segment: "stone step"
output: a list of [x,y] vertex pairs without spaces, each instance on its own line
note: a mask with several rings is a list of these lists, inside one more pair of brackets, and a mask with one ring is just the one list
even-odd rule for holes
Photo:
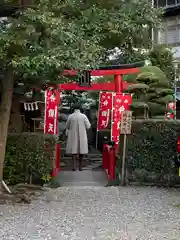
[[[90,161],[86,163],[83,167],[84,170],[86,168],[91,169],[97,168],[101,166],[102,166],[102,161]],[[64,166],[65,168],[72,165],[72,161],[65,161],[61,160],[60,165],[63,169]]]
[[72,182],[63,182],[62,186],[65,187],[91,187],[98,186],[96,187],[105,186],[108,184],[106,183],[97,182],[93,181],[95,182],[91,181],[74,181]]
[[[88,158],[84,158],[83,161],[85,163],[91,162],[92,163],[102,162],[102,158],[93,158],[95,159]],[[65,162],[72,162],[72,158],[70,157],[62,157],[61,156],[60,161]]]
[[[89,154],[94,154],[92,155],[96,154],[100,154],[102,153],[98,150],[94,148],[90,148],[89,150]],[[65,152],[66,150],[66,148],[62,148],[61,146],[61,152]]]
[[[102,164],[102,160],[98,160],[100,161],[90,161],[86,162],[88,166],[89,165],[97,165]],[[71,160],[66,160],[66,161],[63,159],[61,159],[61,163],[65,164],[65,162],[71,163],[73,161]]]
[[[95,157],[98,156],[102,156],[102,154],[101,153],[97,154],[99,153],[89,153],[84,156],[87,156]],[[66,154],[66,152],[61,152],[61,155],[69,156],[67,155],[71,156],[71,154]]]
[[[95,153],[97,152],[93,152],[89,151],[88,155],[93,156],[101,156],[103,155],[99,152]],[[61,151],[61,154],[65,155],[64,154],[66,155],[66,151]]]
[[61,186],[73,185],[80,186],[82,185],[87,186],[100,185],[102,186],[107,184],[107,176],[105,172],[103,171],[99,171],[85,170],[83,171],[75,171],[77,172],[69,171],[62,171],[57,175],[56,180],[58,182],[62,185]]
[[99,168],[103,165],[101,164],[94,166],[93,165],[89,165],[85,167],[81,168],[84,170],[90,170],[91,168],[91,170]]
[[[96,154],[88,153],[88,154],[84,156],[87,157],[87,156],[90,157],[94,158],[95,157],[102,157],[102,154],[98,153],[100,154]],[[62,153],[61,151],[61,156],[72,156],[70,154]]]
[[[102,161],[102,158],[98,157],[100,158],[92,158],[86,157],[82,159],[85,159],[83,160],[92,161]],[[62,160],[67,161],[72,161],[72,158],[71,157],[67,157],[61,156],[61,161],[64,161]]]
[[[102,164],[100,164],[95,166],[91,165],[90,165],[82,167],[83,172],[85,170],[91,170],[92,171],[98,169],[103,169]],[[71,170],[72,168],[72,166],[66,166],[65,165],[61,166],[61,169],[64,170]],[[78,170],[78,167],[77,168]]]

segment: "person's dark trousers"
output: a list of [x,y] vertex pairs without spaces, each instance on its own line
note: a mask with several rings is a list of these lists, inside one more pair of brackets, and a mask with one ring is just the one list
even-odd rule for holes
[[79,163],[79,171],[82,171],[83,157],[85,156],[82,154],[74,154],[72,155],[73,165],[73,169],[71,170],[76,171],[77,159]]

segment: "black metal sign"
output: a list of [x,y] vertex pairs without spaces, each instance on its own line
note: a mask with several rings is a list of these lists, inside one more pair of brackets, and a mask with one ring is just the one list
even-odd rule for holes
[[84,86],[90,86],[91,84],[91,75],[90,71],[86,70],[88,71],[83,71],[83,72],[79,74],[78,81],[79,85]]

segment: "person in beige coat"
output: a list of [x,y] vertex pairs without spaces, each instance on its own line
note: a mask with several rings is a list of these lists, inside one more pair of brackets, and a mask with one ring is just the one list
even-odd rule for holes
[[70,115],[69,116],[66,123],[65,130],[67,134],[67,136],[66,153],[72,155],[73,165],[73,171],[76,171],[76,163],[78,155],[79,155],[79,170],[82,171],[82,166],[83,156],[88,153],[88,145],[87,130],[90,129],[91,125],[86,115],[81,113],[80,108],[78,104],[73,107],[74,111],[74,113]]

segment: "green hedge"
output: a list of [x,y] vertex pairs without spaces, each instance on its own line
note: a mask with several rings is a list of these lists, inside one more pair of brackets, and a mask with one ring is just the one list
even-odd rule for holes
[[137,120],[133,122],[132,129],[132,134],[128,136],[128,140],[126,156],[127,167],[129,175],[129,180],[143,181],[144,182],[175,183],[179,182],[178,171],[174,164],[174,158],[176,155],[176,149],[178,136],[180,129],[180,121],[170,120]]
[[[180,178],[178,175],[178,169],[174,165],[174,158],[176,155],[176,150],[178,135],[180,132],[180,120],[134,120],[132,126],[132,134],[128,136],[126,154],[127,172],[127,176],[129,181],[150,182],[162,184],[171,183],[173,184],[180,183]],[[103,142],[104,135],[110,139],[110,130],[106,130],[99,132],[99,149],[101,149]],[[121,157],[117,162],[117,166],[121,166]],[[123,149],[120,143],[119,150]]]
[[48,181],[50,172],[52,168],[53,154],[55,147],[56,140],[54,136],[50,135],[46,135],[39,133],[22,133],[18,134],[9,134],[8,136],[6,152],[5,160],[4,165],[4,177],[5,181],[9,184],[24,183],[31,183],[29,182],[35,183],[41,181]]

